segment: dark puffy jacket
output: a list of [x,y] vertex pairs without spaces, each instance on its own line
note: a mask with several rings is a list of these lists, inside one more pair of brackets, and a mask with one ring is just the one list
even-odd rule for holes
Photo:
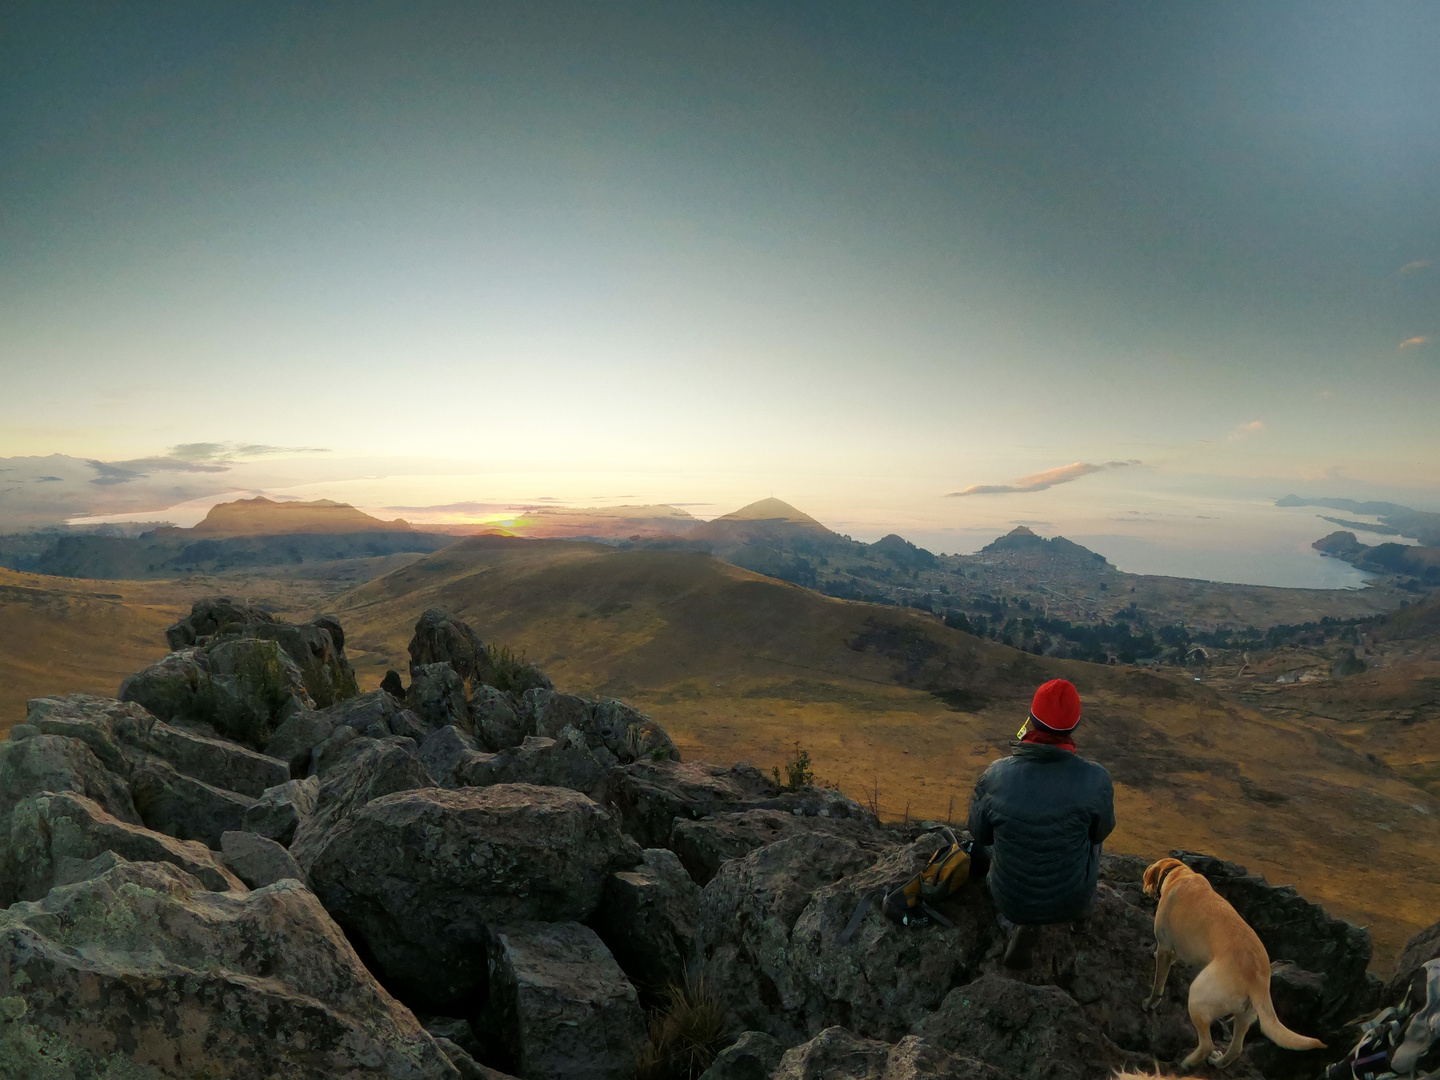
[[1039,924],[1068,921],[1085,913],[1098,881],[1100,845],[1115,827],[1112,784],[1106,768],[1059,747],[1021,742],[1011,756],[993,762],[977,782],[970,809],[969,827],[978,850],[978,870],[989,855],[988,886],[998,910],[1014,923]]

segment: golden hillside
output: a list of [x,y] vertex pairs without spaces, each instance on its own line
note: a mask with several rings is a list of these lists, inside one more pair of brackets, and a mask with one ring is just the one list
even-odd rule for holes
[[485,639],[523,647],[566,691],[622,695],[656,715],[688,755],[720,762],[778,763],[796,742],[811,751],[819,777],[863,800],[877,789],[881,811],[891,817],[962,818],[973,780],[1019,727],[1035,684],[1055,675],[1073,679],[1086,701],[1081,750],[1105,763],[1116,780],[1120,825],[1111,847],[1150,854],[1174,847],[1202,848],[1244,863],[1371,927],[1382,960],[1440,912],[1440,807],[1434,797],[1379,767],[1322,727],[1236,705],[1205,686],[1136,670],[1048,660],[975,639],[918,612],[835,600],[694,553],[612,549],[602,545],[480,537],[453,546],[346,594],[337,603],[364,686],[375,686],[386,667],[406,668],[405,646],[416,618],[426,607],[444,607],[468,620]]

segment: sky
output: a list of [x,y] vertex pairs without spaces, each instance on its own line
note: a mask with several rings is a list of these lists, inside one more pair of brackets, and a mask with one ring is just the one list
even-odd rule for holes
[[85,479],[96,512],[111,509],[125,485],[156,511],[220,487],[326,495],[381,506],[463,501],[687,502],[705,517],[773,493],[853,535],[899,531],[958,549],[1014,521],[1039,521],[1183,568],[1306,560],[1312,516],[1268,512],[1288,492],[1440,505],[1440,74],[1440,7],[1432,3],[615,3],[73,4],[16,0],[0,22],[0,458],[66,456],[121,469]]

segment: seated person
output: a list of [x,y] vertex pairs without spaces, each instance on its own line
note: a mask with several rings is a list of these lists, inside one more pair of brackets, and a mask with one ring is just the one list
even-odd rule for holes
[[1034,695],[1031,711],[1010,756],[994,761],[978,780],[971,803],[968,827],[973,836],[972,875],[984,875],[1003,926],[1009,934],[1004,962],[1009,967],[1027,967],[1035,926],[1084,919],[1092,906],[1097,886],[1101,845],[1115,826],[1112,783],[1105,767],[1079,756],[1072,736],[1082,713],[1079,693],[1068,680],[1056,679],[1043,684]]

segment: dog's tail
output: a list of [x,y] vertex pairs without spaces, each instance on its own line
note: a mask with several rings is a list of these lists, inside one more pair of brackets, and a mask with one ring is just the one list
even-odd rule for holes
[[1325,1044],[1319,1040],[1301,1035],[1287,1028],[1279,1019],[1273,1007],[1268,986],[1261,993],[1251,997],[1251,1002],[1256,1011],[1260,1028],[1264,1035],[1277,1045],[1288,1050],[1308,1050],[1325,1048]]

